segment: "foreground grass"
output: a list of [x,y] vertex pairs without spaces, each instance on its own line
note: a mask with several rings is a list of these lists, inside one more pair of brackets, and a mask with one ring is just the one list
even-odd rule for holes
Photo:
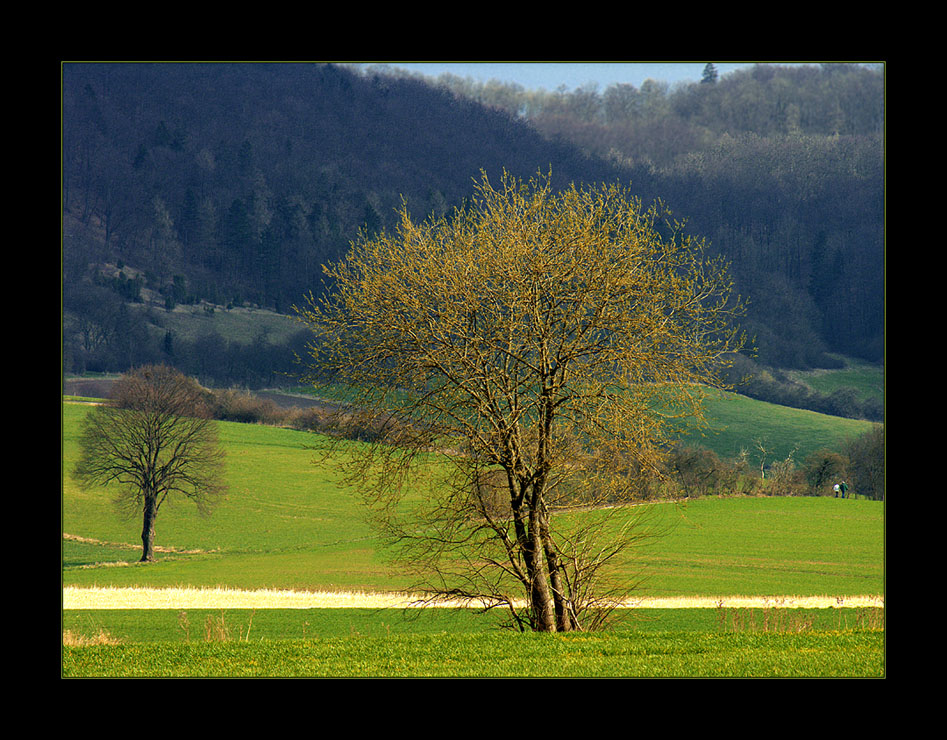
[[355,636],[324,639],[230,642],[166,643],[63,647],[63,677],[634,677],[880,677],[884,675],[884,632],[850,630],[837,632],[782,633],[632,632],[601,634],[544,635],[500,633],[464,634],[403,634],[380,637]]
[[380,609],[148,610],[65,611],[62,671],[63,677],[764,677],[875,677],[884,675],[884,610],[878,609],[710,609],[626,610],[617,611],[611,632],[563,635],[521,634],[500,630],[501,613],[478,614],[468,609]]

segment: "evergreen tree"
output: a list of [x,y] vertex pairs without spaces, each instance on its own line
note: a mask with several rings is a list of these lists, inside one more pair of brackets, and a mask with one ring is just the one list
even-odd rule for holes
[[703,71],[701,82],[703,84],[716,84],[718,77],[718,73],[714,64],[708,62]]

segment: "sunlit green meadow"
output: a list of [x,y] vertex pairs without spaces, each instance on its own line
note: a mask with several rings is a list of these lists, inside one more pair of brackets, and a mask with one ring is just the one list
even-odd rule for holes
[[[209,518],[199,517],[185,501],[160,510],[156,544],[174,551],[159,554],[158,563],[137,566],[140,522],[120,519],[111,504],[108,490],[81,491],[68,474],[75,458],[78,421],[87,407],[64,403],[62,532],[71,539],[63,540],[63,580],[65,585],[174,586],[324,590],[394,590],[410,585],[408,575],[392,570],[364,517],[355,491],[340,485],[335,468],[312,447],[320,440],[310,433],[255,425],[220,423],[220,436],[227,453],[230,495]],[[874,594],[883,592],[883,503],[829,498],[710,498],[652,506],[644,520],[644,530],[654,535],[638,549],[632,566],[635,579],[641,570],[648,595]],[[125,567],[100,567],[107,562],[128,563]],[[629,509],[628,517],[642,514]]]
[[812,411],[771,404],[729,392],[708,391],[704,404],[709,429],[696,441],[725,458],[735,458],[744,454],[753,467],[758,467],[762,459],[766,466],[791,456],[799,464],[819,449],[840,450],[845,442],[867,433],[874,425],[868,421],[831,416]]
[[884,672],[883,632],[850,630],[797,633],[739,632],[575,633],[563,635],[492,633],[397,634],[380,637],[353,636],[302,640],[171,643],[140,643],[62,649],[64,676],[195,677],[503,677],[737,677],[881,677]]
[[[392,676],[464,676],[883,675],[884,620],[857,609],[816,609],[811,625],[802,610],[736,612],[718,609],[626,610],[610,635],[530,639],[499,630],[500,612],[481,615],[469,610],[334,609],[260,610],[69,610],[63,612],[63,634],[104,635],[119,644],[63,648],[63,675]],[[393,569],[361,514],[356,492],[341,486],[334,468],[314,448],[320,438],[300,431],[221,422],[219,435],[226,450],[230,494],[210,518],[201,518],[184,502],[160,512],[157,527],[158,563],[138,565],[140,521],[118,519],[106,490],[80,491],[68,475],[77,453],[78,423],[87,406],[63,403],[62,581],[64,586],[263,589],[387,592],[411,585],[408,575]],[[884,506],[878,502],[839,499],[734,497],[650,506],[643,525],[651,533],[628,566],[627,579],[641,582],[641,598],[808,595],[840,597],[884,594]],[[476,658],[494,654],[492,662]]]

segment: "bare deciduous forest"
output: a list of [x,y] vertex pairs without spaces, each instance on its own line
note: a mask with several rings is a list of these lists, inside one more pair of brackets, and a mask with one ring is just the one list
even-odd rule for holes
[[[423,79],[387,70],[323,64],[103,64],[62,65],[63,311],[64,372],[120,371],[149,362],[166,362],[206,382],[265,386],[290,366],[303,337],[280,344],[237,345],[211,335],[188,341],[154,330],[153,313],[138,310],[144,290],[163,299],[159,311],[181,305],[256,306],[288,315],[307,292],[324,290],[322,264],[340,258],[361,227],[371,232],[392,226],[402,201],[417,217],[444,213],[468,197],[481,170],[497,178],[504,169],[523,179],[548,170],[557,184],[619,182],[647,202],[659,198],[730,263],[737,290],[749,303],[745,327],[756,339],[758,354],[739,370],[834,367],[840,354],[880,363],[884,349],[884,69],[842,63],[788,68],[764,64],[718,78],[710,66],[703,82],[671,88],[661,82],[548,92],[453,78]],[[880,409],[854,408],[847,413],[877,419]],[[757,383],[756,396],[775,392]]]

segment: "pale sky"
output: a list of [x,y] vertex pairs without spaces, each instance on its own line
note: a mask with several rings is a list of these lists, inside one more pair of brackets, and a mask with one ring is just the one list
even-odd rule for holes
[[[615,83],[629,83],[638,88],[648,78],[671,84],[684,81],[696,82],[700,80],[707,62],[419,62],[402,62],[390,61],[383,64],[434,77],[447,72],[463,78],[470,77],[484,82],[494,79],[504,82],[515,82],[527,89],[543,88],[551,92],[563,84],[570,91],[591,82],[597,83],[600,91]],[[713,62],[720,76],[740,68],[753,66],[754,62],[732,63]]]

